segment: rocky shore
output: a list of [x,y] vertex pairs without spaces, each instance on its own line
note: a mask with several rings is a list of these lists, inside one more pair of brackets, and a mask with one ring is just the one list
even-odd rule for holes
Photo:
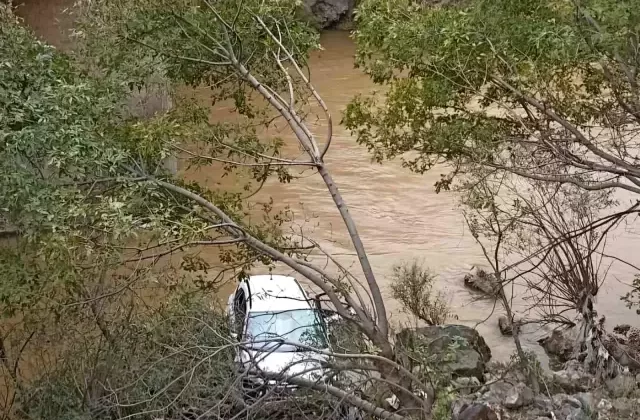
[[459,377],[453,380],[454,389],[459,390],[459,396],[451,406],[451,420],[544,420],[548,419],[563,420],[630,420],[640,419],[640,370],[634,357],[639,346],[632,339],[621,337],[610,338],[620,340],[619,344],[625,346],[619,353],[624,352],[625,356],[619,359],[625,364],[616,376],[603,376],[586,369],[584,362],[572,356],[569,350],[574,339],[571,333],[554,332],[549,338],[540,342],[551,358],[556,358],[561,369],[548,371],[538,368],[536,375],[540,383],[540,392],[536,393],[529,387],[526,375],[512,366],[494,362],[486,363],[484,373],[479,384],[477,375],[473,377]]

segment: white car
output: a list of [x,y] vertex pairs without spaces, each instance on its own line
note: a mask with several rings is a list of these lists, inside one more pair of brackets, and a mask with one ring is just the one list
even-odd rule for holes
[[[268,384],[274,384],[273,375],[297,376],[316,381],[324,381],[326,356],[309,350],[309,347],[325,350],[329,349],[326,325],[322,313],[308,296],[295,278],[281,275],[257,275],[241,281],[234,293],[229,296],[227,309],[232,335],[241,344],[237,348],[235,359],[243,378],[243,386],[247,393],[254,389],[260,395]],[[296,388],[291,385],[283,386],[288,389]]]

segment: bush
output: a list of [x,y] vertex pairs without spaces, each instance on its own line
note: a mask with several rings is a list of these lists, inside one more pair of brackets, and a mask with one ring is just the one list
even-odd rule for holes
[[391,286],[394,298],[398,300],[404,305],[404,309],[430,325],[440,325],[445,323],[452,313],[444,293],[433,289],[435,277],[429,270],[422,267],[415,261],[410,264],[398,265],[394,267],[394,272]]
[[53,371],[26,385],[17,402],[20,417],[32,419],[106,419],[129,417],[142,418],[183,418],[187,413],[196,417],[212,409],[223,417],[235,408],[229,390],[235,378],[232,349],[224,346],[228,343],[227,321],[220,311],[211,308],[203,298],[174,299],[160,310],[134,315],[126,326],[120,330],[112,345],[97,339],[89,348],[82,346],[70,346],[61,356],[62,363]]

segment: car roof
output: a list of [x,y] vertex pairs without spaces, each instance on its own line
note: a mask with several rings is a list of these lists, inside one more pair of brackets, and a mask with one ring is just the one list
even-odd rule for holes
[[250,299],[249,312],[268,312],[301,309],[310,309],[311,307],[303,290],[297,280],[293,277],[278,275],[258,275],[249,277],[247,281],[249,289]]

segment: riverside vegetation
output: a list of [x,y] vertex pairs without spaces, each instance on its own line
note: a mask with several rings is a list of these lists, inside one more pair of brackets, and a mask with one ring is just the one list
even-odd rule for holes
[[[363,0],[357,4],[355,19],[356,62],[387,93],[354,98],[342,121],[379,162],[399,156],[410,170],[422,173],[440,164],[449,166],[435,189],[459,191],[466,221],[489,265],[481,277],[489,296],[503,311],[517,350],[509,364],[495,363],[483,338],[469,326],[441,325],[454,319],[430,272],[416,263],[397,266],[392,293],[424,327],[402,329],[390,322],[382,292],[354,220],[324,158],[331,150],[333,120],[305,65],[309,52],[318,47],[317,31],[299,19],[299,4],[293,1],[95,0],[76,3],[75,50],[67,55],[39,41],[15,18],[10,5],[0,5],[0,213],[4,231],[0,255],[2,407],[4,418],[47,419],[343,418],[345,405],[362,418],[426,418],[468,420],[511,418],[605,419],[637,418],[638,332],[629,325],[610,331],[595,302],[607,274],[607,234],[622,222],[635,223],[640,187],[637,142],[640,105],[638,82],[640,14],[637,0],[557,0],[430,2]],[[284,374],[269,379],[301,388],[283,403],[264,398],[248,405],[235,398],[239,380],[233,365],[233,351],[244,344],[231,341],[225,317],[212,298],[225,281],[255,272],[292,269],[325,295],[341,320],[332,330],[334,382],[324,383]],[[287,229],[294,215],[268,201],[257,204],[249,200],[269,178],[286,185],[297,180],[291,168],[304,168],[323,182],[349,234],[358,268],[341,266],[313,237]],[[561,367],[550,373],[520,343],[522,327],[531,323],[565,328],[542,343]],[[211,121],[201,104],[174,96],[175,87],[209,86],[211,103],[230,102],[238,118],[232,122]],[[239,180],[232,189],[189,182],[170,168],[172,159]],[[131,95],[160,90],[172,98],[172,109],[144,116],[129,107]],[[258,133],[275,122],[286,125],[299,152],[289,157],[284,139]],[[516,285],[530,290],[526,319],[514,307]],[[639,277],[622,299],[630,308],[638,307]],[[204,246],[218,249],[215,262],[196,252]],[[322,128],[310,127],[319,112]],[[635,261],[618,261],[638,270]]]

